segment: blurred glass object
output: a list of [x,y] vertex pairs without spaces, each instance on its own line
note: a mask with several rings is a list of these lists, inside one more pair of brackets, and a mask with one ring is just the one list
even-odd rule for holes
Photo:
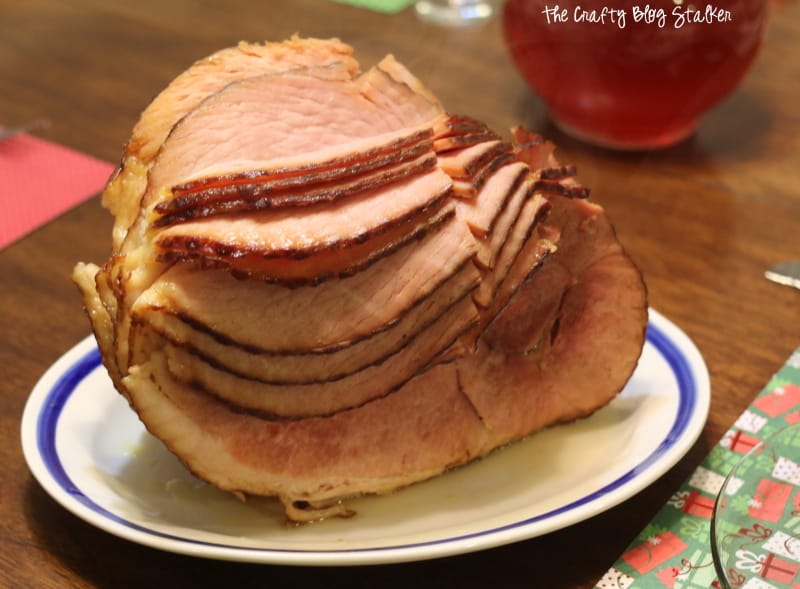
[[418,0],[415,4],[415,11],[419,18],[427,22],[444,26],[465,26],[482,23],[486,21],[496,14],[497,10],[496,1],[488,0]]

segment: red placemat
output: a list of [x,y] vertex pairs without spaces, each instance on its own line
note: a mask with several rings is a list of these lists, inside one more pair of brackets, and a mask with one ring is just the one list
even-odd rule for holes
[[0,142],[0,218],[0,249],[6,246],[100,191],[113,171],[113,165],[69,148],[23,133]]

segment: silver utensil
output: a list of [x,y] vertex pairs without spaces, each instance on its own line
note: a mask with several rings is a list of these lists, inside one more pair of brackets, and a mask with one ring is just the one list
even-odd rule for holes
[[770,280],[777,283],[794,287],[800,289],[800,261],[785,261],[777,264],[765,271],[765,277]]
[[18,134],[48,127],[50,123],[45,119],[38,119],[22,124],[4,127],[0,127],[0,142],[12,137]]

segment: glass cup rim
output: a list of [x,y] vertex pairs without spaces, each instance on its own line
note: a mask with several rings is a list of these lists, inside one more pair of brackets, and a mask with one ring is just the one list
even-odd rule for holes
[[713,563],[717,578],[723,589],[732,589],[728,581],[727,574],[718,546],[717,533],[717,521],[725,499],[725,490],[743,463],[754,456],[759,455],[786,432],[800,426],[800,421],[781,427],[762,440],[740,457],[725,477],[714,502],[711,515],[709,534],[710,549]]

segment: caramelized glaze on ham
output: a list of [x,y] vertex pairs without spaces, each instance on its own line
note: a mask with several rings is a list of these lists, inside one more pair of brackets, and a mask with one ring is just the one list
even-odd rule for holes
[[282,72],[303,67],[322,67],[335,63],[341,64],[354,75],[360,66],[352,57],[352,48],[338,40],[299,39],[295,37],[282,43],[251,44],[243,42],[234,47],[224,49],[197,62],[173,80],[152,102],[143,112],[133,131],[132,136],[125,147],[120,168],[103,193],[103,203],[114,216],[113,245],[119,249],[130,226],[138,214],[141,197],[146,186],[145,181],[148,169],[171,129],[186,114],[193,111],[205,98],[218,92],[228,84],[255,75]]
[[278,496],[291,520],[305,520],[349,513],[342,500],[357,494],[386,492],[435,476],[551,425],[587,415],[609,402],[629,379],[643,347],[647,308],[641,275],[621,247],[601,207],[590,201],[574,167],[557,162],[552,144],[518,126],[507,140],[475,118],[446,112],[428,89],[391,55],[361,74],[348,46],[338,41],[294,39],[282,43],[242,44],[195,63],[146,108],[125,150],[122,168],[107,186],[103,201],[115,218],[112,255],[104,265],[78,264],[73,271],[110,377],[145,425],[197,476],[242,498],[250,494]]
[[[208,177],[184,183],[171,189],[175,198],[158,203],[154,210],[163,215],[153,223],[157,226],[165,226],[173,222],[211,214],[219,207],[219,212],[230,212],[229,202],[242,203],[234,210],[256,210],[286,206],[302,206],[330,200],[399,179],[432,165],[437,161],[432,158],[432,143],[424,140],[432,135],[426,130],[379,147],[365,151],[357,151],[350,157],[345,157],[314,167],[310,165],[298,170],[253,170],[242,173]],[[195,212],[199,209],[208,209],[208,213],[199,215]]]

